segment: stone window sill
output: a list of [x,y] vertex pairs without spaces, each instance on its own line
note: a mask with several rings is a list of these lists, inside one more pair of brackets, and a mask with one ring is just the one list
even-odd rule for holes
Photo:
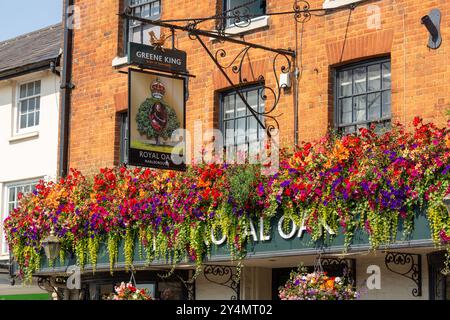
[[17,142],[34,138],[36,138],[39,136],[39,132],[38,131],[34,131],[36,132],[33,132],[21,134],[16,135],[10,138],[9,141],[10,143],[14,143]]
[[[261,16],[251,19],[250,25],[243,27],[236,26],[234,25],[226,28],[225,31],[228,34],[235,35],[245,33],[261,28],[269,26],[269,16]],[[243,25],[247,25],[244,22]]]
[[116,68],[120,68],[126,65],[128,65],[128,58],[127,56],[123,57],[118,57],[117,55],[112,61],[112,67]]
[[364,0],[325,0],[323,4],[323,9],[333,9],[347,5],[360,2]]

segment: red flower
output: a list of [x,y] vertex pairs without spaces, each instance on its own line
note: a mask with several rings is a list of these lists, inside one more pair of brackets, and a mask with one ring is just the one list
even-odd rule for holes
[[413,124],[416,128],[422,121],[422,119],[421,118],[416,116],[413,121]]

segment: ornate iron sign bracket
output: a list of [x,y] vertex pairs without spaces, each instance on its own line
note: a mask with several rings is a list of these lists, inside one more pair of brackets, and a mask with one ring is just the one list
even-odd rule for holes
[[[197,40],[225,78],[230,86],[241,99],[249,112],[256,120],[260,127],[264,129],[270,138],[274,129],[280,129],[277,119],[281,114],[274,114],[282,93],[282,89],[279,78],[280,74],[294,73],[296,52],[289,49],[277,49],[254,43],[247,42],[239,39],[232,35],[227,34],[227,24],[240,28],[249,27],[257,15],[251,14],[247,6],[255,2],[255,0],[249,0],[247,3],[216,15],[207,17],[164,20],[152,20],[132,15],[132,9],[128,6],[122,16],[128,21],[138,21],[142,23],[169,29],[174,36],[175,30],[187,32],[191,40]],[[270,88],[266,83],[264,75],[253,75],[251,80],[243,75],[244,60],[249,58],[249,52],[252,48],[275,53],[272,59],[272,70],[277,88]],[[307,1],[295,0],[291,11],[275,12],[266,12],[265,16],[280,15],[291,15],[298,23],[305,23],[310,20],[313,15],[321,16],[332,10],[312,9]],[[271,105],[263,111],[253,109],[250,105],[241,91],[242,87],[250,82],[255,83],[264,88],[260,97],[264,102],[270,98]],[[218,40],[220,42],[227,42],[242,45],[243,49],[228,63],[221,62],[227,57],[226,49],[219,49],[214,52],[210,50],[201,37],[206,37]],[[216,30],[210,31],[200,29],[199,25],[204,22],[214,20]],[[227,72],[230,68],[238,77],[237,83],[233,82],[232,78]],[[178,25],[173,23],[186,23],[183,25]]]
[[233,268],[229,266],[213,265],[206,265],[203,272],[206,279],[210,282],[223,286],[227,287],[233,290],[234,294],[231,296],[231,300],[240,300],[240,280],[237,274],[233,272]]
[[[421,254],[415,254],[395,252],[390,252],[386,254],[385,260],[385,264],[388,270],[394,273],[398,274],[411,280],[415,283],[417,287],[412,290],[412,295],[416,297],[422,296],[422,269]],[[394,269],[395,266],[400,266],[400,269]]]

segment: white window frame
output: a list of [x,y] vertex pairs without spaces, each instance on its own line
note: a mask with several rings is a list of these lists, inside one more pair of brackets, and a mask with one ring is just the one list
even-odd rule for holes
[[[249,24],[245,21],[235,24],[228,25],[228,20],[224,21],[225,25],[225,32],[228,34],[232,34],[232,35],[245,33],[261,28],[269,26],[269,18],[266,14],[262,14],[261,16],[254,17],[250,19],[250,23]],[[266,13],[267,11],[267,2],[266,4]],[[226,0],[224,1],[228,2],[231,0]]]
[[228,34],[232,34],[232,35],[244,33],[269,26],[269,23],[270,17],[266,15],[264,15],[257,17],[253,18],[248,26],[239,27],[239,25],[246,25],[247,23],[245,22],[239,23],[236,25],[234,25],[226,27],[225,32]]
[[325,0],[323,4],[323,9],[333,9],[347,5],[360,2],[364,0]]
[[[12,202],[9,200],[10,192],[11,187],[17,188],[26,186],[37,185],[42,178],[37,178],[17,181],[6,183],[4,185],[3,195],[4,197],[3,205],[1,208],[0,222],[1,228],[0,254],[0,257],[4,256],[9,254],[8,246],[6,241],[3,227],[3,223],[5,219],[9,216],[9,206]],[[30,192],[32,191],[34,190],[30,190]],[[13,202],[17,202],[16,200]]]
[[[16,104],[15,102],[16,109],[14,113],[15,121],[14,120],[15,125],[15,129],[14,131],[15,135],[21,135],[29,133],[38,131],[41,123],[42,115],[42,107],[41,103],[42,91],[42,81],[39,77],[35,79],[28,79],[23,81],[17,82],[16,89]],[[21,102],[25,100],[31,99],[33,98],[39,98],[39,124],[32,126],[24,128],[20,128],[20,115],[21,117],[20,108]],[[27,85],[30,83],[34,83],[36,82],[40,82],[40,93],[37,95],[35,94],[31,96],[27,96],[23,98],[20,97],[20,89],[22,85]],[[35,113],[36,115],[36,110]]]
[[[150,17],[144,17],[148,19],[157,21],[161,19],[163,2],[162,0],[143,0],[143,3],[137,4],[133,6],[133,8],[146,5],[150,5]],[[129,42],[133,42],[131,38],[132,33],[133,34],[132,30],[136,29],[141,28],[142,24],[141,22],[137,21],[136,20],[134,25],[132,20],[130,23],[127,29],[128,35],[128,40]],[[152,29],[155,33],[158,38],[160,36],[161,28],[158,26],[151,26],[144,32],[149,33]],[[152,4],[156,2],[159,2],[159,14],[157,15],[152,15],[151,10]],[[135,42],[138,43],[143,43],[143,38],[142,40],[141,38],[142,42]],[[150,43],[144,43],[145,44],[150,45]],[[129,4],[132,1],[128,1]]]

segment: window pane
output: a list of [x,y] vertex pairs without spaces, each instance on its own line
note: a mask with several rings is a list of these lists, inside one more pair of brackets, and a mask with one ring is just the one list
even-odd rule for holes
[[10,189],[9,187],[9,202],[11,202],[15,201],[16,197],[16,189],[15,187],[11,187]]
[[354,100],[354,104],[355,118],[357,122],[366,120],[366,96],[364,95],[362,96],[358,96],[353,98]]
[[[134,15],[139,17],[140,15],[141,17],[141,7],[137,7],[135,8],[134,9]],[[137,20],[136,23],[139,23]]]
[[21,101],[20,104],[20,114],[24,114],[27,113],[28,101],[29,100],[23,100],[25,101]]
[[20,129],[26,128],[27,126],[27,114],[24,114],[20,116]]
[[[246,116],[246,106],[240,97],[236,93],[236,117]],[[244,98],[246,96],[245,93],[243,94]]]
[[376,65],[372,65],[368,67],[368,91],[379,91],[381,87],[381,76],[380,65],[378,64]]
[[27,88],[26,84],[22,85],[20,87],[20,98],[22,98],[26,97]]
[[381,94],[379,93],[368,94],[368,120],[377,120],[380,118],[381,114]]
[[266,98],[264,94],[264,90],[263,89],[259,89],[258,92],[258,96],[259,112],[261,113],[265,112],[265,100]]
[[35,84],[35,95],[37,95],[41,93],[41,83],[40,81],[36,81]]
[[35,100],[33,97],[32,99],[28,100],[28,112],[34,112],[35,108]]
[[391,70],[390,63],[384,63],[382,66],[383,87],[383,89],[390,89],[391,87]]
[[236,148],[237,154],[237,160],[241,160],[245,159],[248,151],[248,145],[244,143],[242,144],[238,144]]
[[367,68],[363,67],[362,68],[358,68],[354,69],[354,75],[353,73],[354,79],[354,92],[352,93],[356,94],[365,93],[366,91],[366,69]]
[[[256,91],[249,91],[247,94],[247,101],[251,108],[256,111],[258,112],[258,91],[254,90]],[[252,113],[249,111],[247,111],[247,114],[251,115]]]
[[40,119],[40,112],[38,111],[36,111],[35,116],[35,124],[36,126],[39,125]]
[[157,1],[152,4],[152,10],[151,14],[152,16],[156,16],[160,15],[160,3],[161,2]]
[[382,116],[383,118],[390,117],[391,115],[391,92],[389,91],[384,91],[382,94]]
[[[241,15],[244,14],[250,14],[252,19],[257,16],[261,16],[265,14],[265,0],[255,1],[252,2],[247,0],[227,0],[225,8],[228,16],[233,16],[234,8],[239,11]],[[235,24],[239,24],[239,20],[235,18],[231,18],[227,20],[227,26],[231,26]],[[244,7],[240,7],[245,4],[248,4]]]
[[234,137],[234,120],[230,120],[232,121],[226,121],[224,127],[225,132],[223,133],[225,137],[225,145],[229,146],[230,145],[234,145],[235,142]]
[[35,110],[40,110],[40,98],[38,97],[36,98],[35,99],[35,106],[36,104]]
[[234,95],[228,95],[223,98],[224,115],[224,119],[230,119],[234,117]]
[[236,144],[242,144],[246,142],[246,118],[236,119],[236,126],[235,130],[236,138]]
[[128,162],[128,115],[127,113],[123,113],[120,117],[120,124],[121,128],[120,133],[121,135],[120,140],[121,138],[120,151],[120,160],[123,164]]
[[141,17],[148,18],[150,17],[150,4],[147,4],[142,7]]
[[247,119],[247,131],[248,141],[257,141],[258,139],[258,124],[256,118],[251,115]]
[[352,98],[343,98],[345,99],[340,99],[339,103],[340,103],[339,107],[340,113],[340,122],[341,124],[345,124],[352,123]]
[[352,93],[352,71],[350,70],[348,71],[344,71],[339,73],[339,95],[340,97],[345,96],[350,96]]
[[28,116],[28,121],[27,126],[30,127],[34,126],[35,124],[35,113],[29,113]]
[[34,82],[30,83],[28,83],[27,88],[27,96],[33,96],[34,94]]
[[[250,14],[258,15],[259,14],[261,15],[265,13],[265,7],[264,2],[266,2],[262,0],[258,1],[252,1],[254,2],[247,0],[229,0],[227,1],[228,5],[227,8],[228,10],[248,4],[248,5],[244,6],[246,7],[250,10]],[[243,7],[240,13],[245,12]]]

